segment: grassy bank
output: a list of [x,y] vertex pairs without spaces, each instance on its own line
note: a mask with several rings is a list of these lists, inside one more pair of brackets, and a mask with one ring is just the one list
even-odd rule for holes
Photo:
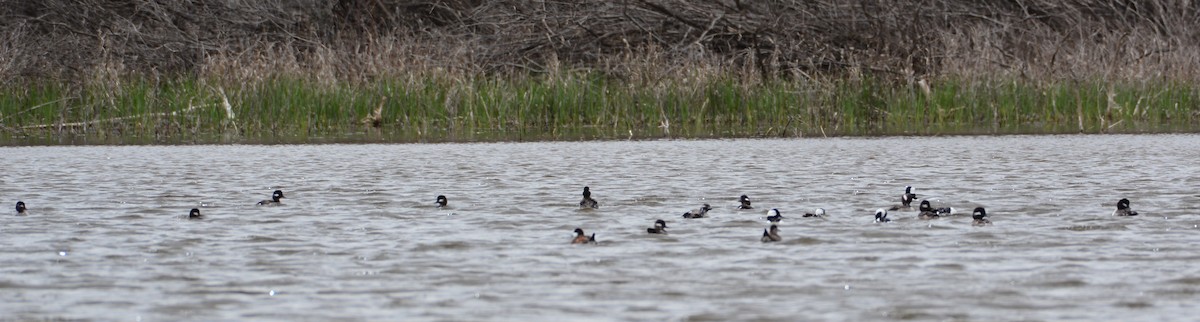
[[112,0],[48,0],[0,6],[0,94],[0,144],[23,144],[241,142],[385,142],[763,137],[1041,133],[1191,132],[1197,128],[1200,81],[1200,2],[1155,0],[986,2],[962,0],[908,2],[820,1],[700,1],[554,2],[519,0],[439,1],[432,3],[393,0],[343,1],[316,6],[304,1],[245,2],[208,0],[141,3]]
[[519,78],[429,76],[398,77],[355,83],[314,81],[309,77],[277,77],[241,82],[188,78],[170,80],[124,79],[74,87],[52,83],[3,88],[0,97],[0,137],[4,144],[72,144],[352,142],[408,142],[745,137],[779,137],[1047,133],[1115,133],[1188,132],[1200,128],[1200,85],[1174,82],[1141,83],[1081,82],[1037,84],[1010,80],[938,80],[928,84],[898,85],[866,79],[837,79],[822,81],[745,81],[736,77],[699,77],[646,82],[615,80],[590,72],[561,72],[548,75]]

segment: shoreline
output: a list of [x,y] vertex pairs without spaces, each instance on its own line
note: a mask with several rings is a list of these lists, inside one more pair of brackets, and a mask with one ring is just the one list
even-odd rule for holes
[[68,7],[35,3],[7,8],[8,21],[0,25],[6,46],[0,56],[0,145],[288,142],[384,140],[406,142],[564,140],[676,137],[775,137],[1041,133],[1161,133],[1198,131],[1200,122],[1200,46],[1193,23],[1200,16],[1191,3],[1154,2],[1136,6],[1038,2],[1009,5],[956,0],[913,3],[813,2],[683,2],[668,6],[652,1],[621,3],[459,1],[427,7],[391,0],[317,7],[290,0],[273,6],[216,1],[182,2],[158,6],[133,6],[114,0],[89,0]]
[[607,137],[579,137],[565,138],[543,137],[489,137],[485,139],[463,140],[441,138],[407,138],[359,135],[333,138],[326,137],[316,138],[289,138],[285,137],[265,138],[244,138],[236,140],[223,140],[184,139],[166,140],[131,138],[114,138],[104,139],[77,137],[73,138],[37,138],[0,141],[0,148],[35,147],[142,146],[190,146],[213,145],[256,145],[263,146],[286,145],[315,145],[432,144],[472,144],[505,143],[570,142],[616,142],[621,141],[638,142],[685,141],[727,140],[792,139],[876,139],[899,138],[979,137],[1030,136],[1094,136],[1112,135],[1116,136],[1133,135],[1191,135],[1200,134],[1200,128],[1189,130],[1129,132],[1084,133],[1074,132],[1029,132],[977,133],[963,132],[924,134],[905,133],[870,135],[806,136],[716,136],[666,137],[636,136],[631,138]]

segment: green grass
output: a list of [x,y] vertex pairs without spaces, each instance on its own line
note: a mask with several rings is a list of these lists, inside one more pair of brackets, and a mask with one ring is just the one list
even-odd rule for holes
[[[560,72],[549,76],[455,78],[445,75],[399,77],[358,84],[322,81],[304,77],[279,76],[236,82],[184,77],[170,80],[124,79],[114,82],[73,86],[50,82],[0,89],[0,142],[6,144],[85,143],[362,142],[394,142],[680,138],[1053,133],[1118,133],[1185,132],[1200,128],[1200,85],[1174,82],[1140,83],[1073,82],[1037,83],[1008,80],[937,80],[925,91],[916,85],[894,84],[872,79],[853,80],[748,82],[734,76],[685,81],[670,79],[650,84],[636,84],[585,72]],[[382,103],[383,108],[378,128],[360,122]],[[227,98],[233,113],[232,118],[223,107]]]

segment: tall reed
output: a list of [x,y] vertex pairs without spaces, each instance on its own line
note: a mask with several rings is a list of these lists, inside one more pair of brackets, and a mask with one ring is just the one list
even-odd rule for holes
[[[93,83],[80,87],[51,83],[0,89],[0,138],[11,145],[67,138],[67,142],[289,142],[386,141],[390,142],[686,138],[1045,133],[1132,133],[1194,131],[1200,121],[1200,85],[1180,82],[1066,82],[1036,83],[1013,80],[941,79],[928,84],[899,85],[866,78],[819,81],[772,80],[749,83],[734,75],[720,75],[699,81],[665,80],[650,84],[634,84],[586,71],[559,70],[547,74],[508,78],[433,74],[408,78],[396,77],[356,83],[316,81],[309,77],[275,76],[245,82],[189,77],[161,80],[133,77],[110,83]],[[378,122],[370,122],[375,109],[379,108]]]

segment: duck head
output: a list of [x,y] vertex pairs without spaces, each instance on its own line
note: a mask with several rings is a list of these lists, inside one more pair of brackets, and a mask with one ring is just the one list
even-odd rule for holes
[[973,214],[972,215],[973,219],[982,219],[987,216],[986,210],[982,207],[978,207],[973,210]]
[[1118,210],[1122,210],[1129,209],[1130,207],[1130,202],[1128,199],[1122,198],[1124,199],[1120,199],[1117,203],[1117,208]]
[[919,210],[923,212],[926,211],[933,211],[931,204],[928,200],[922,200],[919,207]]
[[887,218],[888,214],[887,210],[882,208],[878,208],[880,209],[877,209],[874,216],[875,216],[875,222],[887,222],[891,220]]

